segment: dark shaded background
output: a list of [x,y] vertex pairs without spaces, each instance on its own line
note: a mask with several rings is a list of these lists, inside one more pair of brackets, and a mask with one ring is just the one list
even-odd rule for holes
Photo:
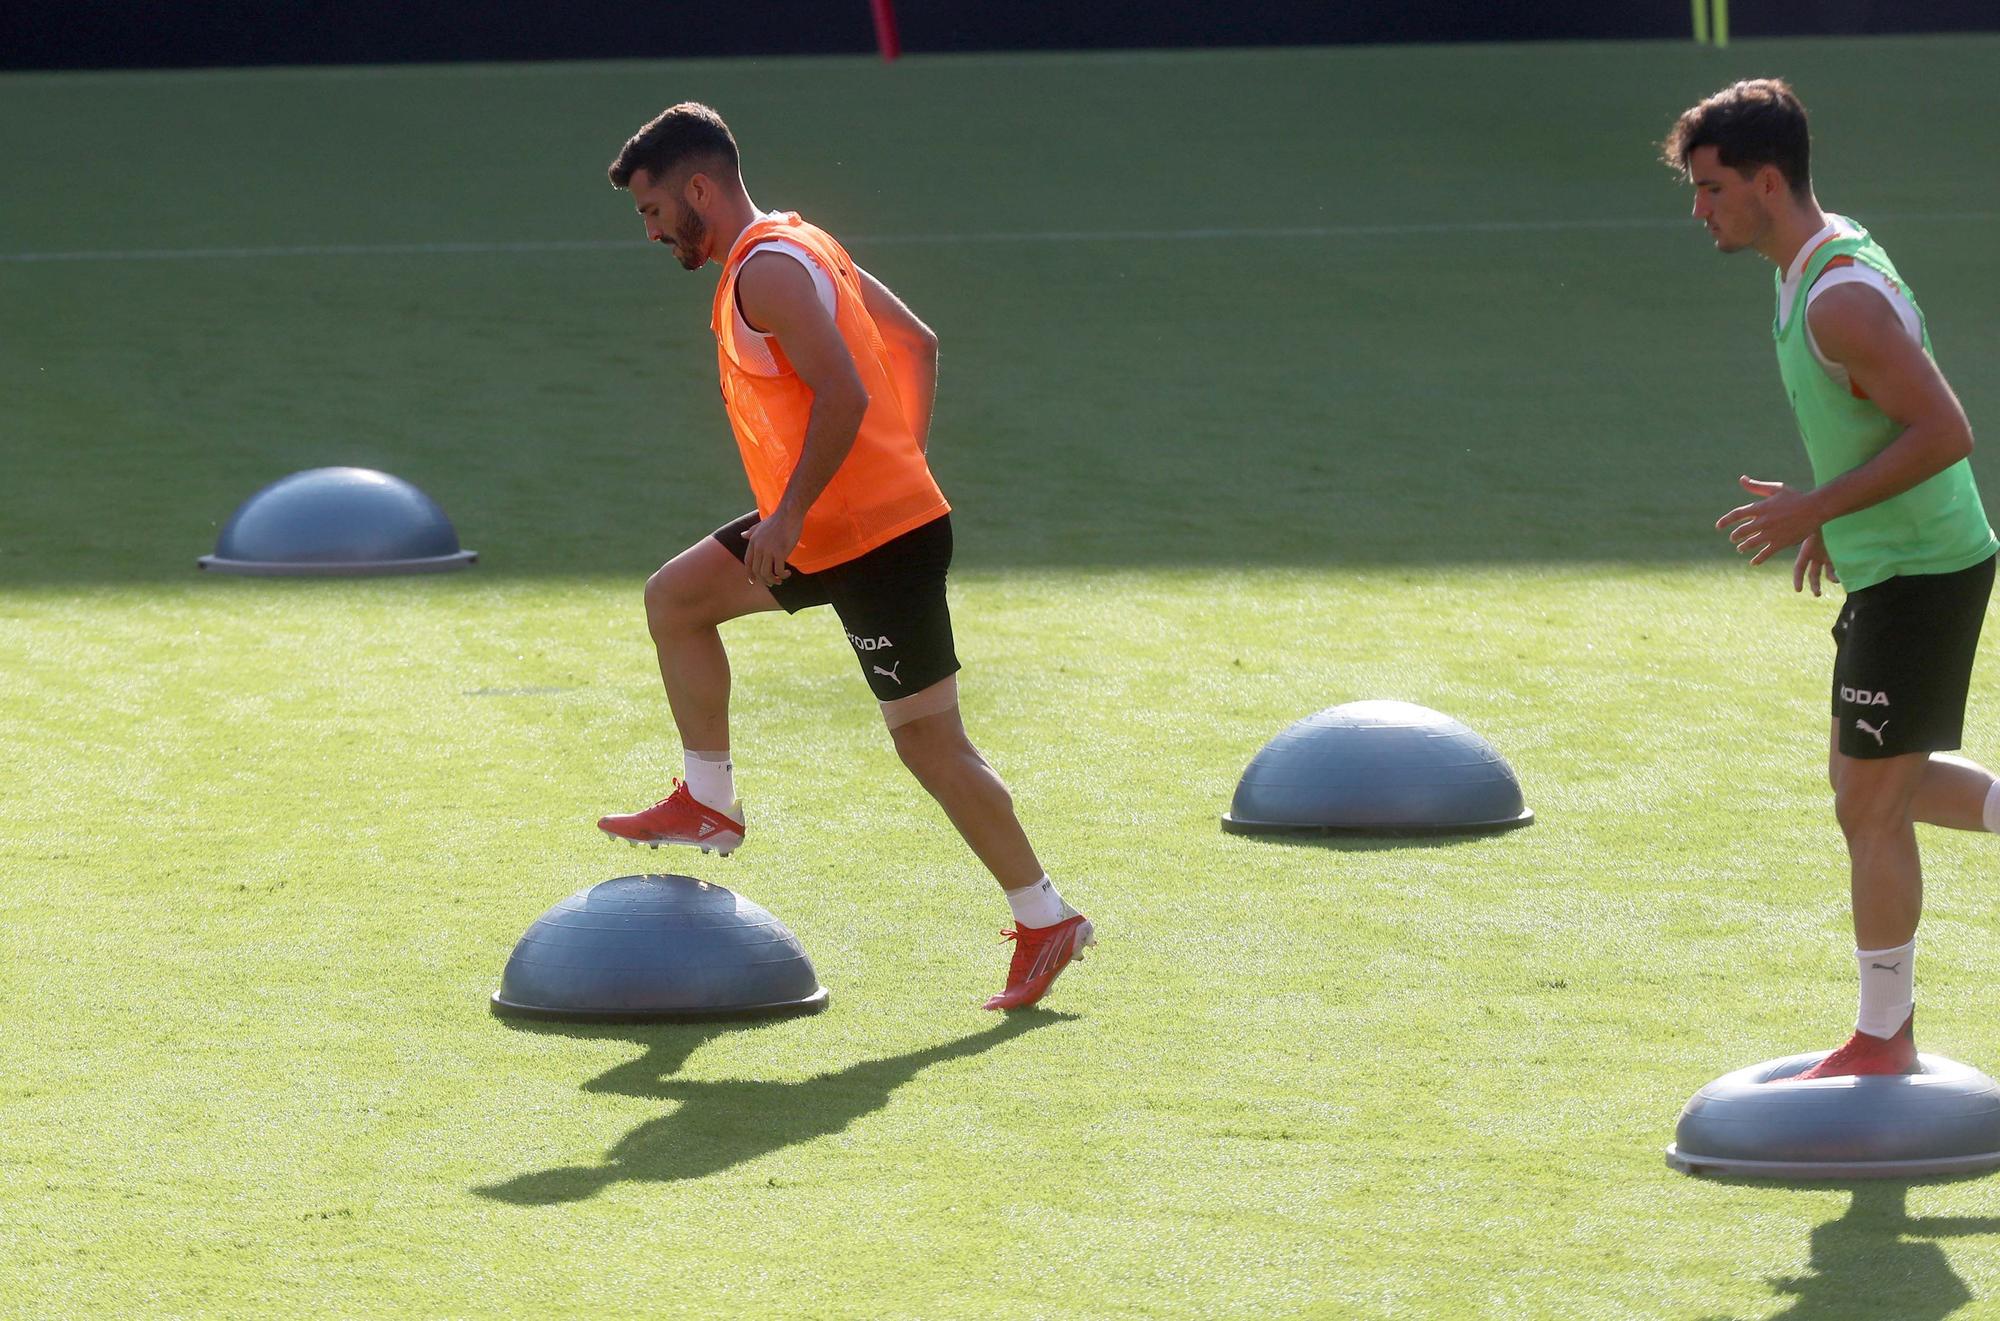
[[[712,271],[690,275],[645,236],[603,167],[630,129],[684,96],[722,107],[742,142],[753,198],[807,212],[920,311],[944,342],[932,462],[956,509],[959,564],[969,570],[1380,565],[1730,562],[1713,520],[1738,501],[1737,474],[1798,481],[1808,472],[1771,360],[1772,271],[1755,256],[1718,257],[1652,146],[1681,106],[1738,76],[1782,71],[1813,106],[1820,198],[1873,227],[1918,293],[1945,370],[1978,429],[2000,418],[2000,180],[1966,162],[2000,159],[1995,36],[1745,41],[1721,52],[1686,41],[1293,48],[1119,55],[798,59],[380,67],[0,78],[0,123],[26,124],[0,200],[0,584],[186,581],[238,501],[284,473],[333,463],[377,467],[414,481],[440,502],[494,575],[644,577],[670,553],[748,508],[749,496],[716,392]],[[1974,455],[1989,493],[2000,487],[2000,445]]]
[[[420,6],[401,0],[349,0],[333,5],[301,0],[100,0],[16,0],[0,7],[0,69],[101,68],[625,58],[868,52],[876,48],[867,0],[755,0],[728,6],[595,0],[443,0]],[[1601,0],[1484,1],[1416,0],[1390,5],[1300,0],[1089,0],[899,0],[896,18],[908,52],[1189,47],[1561,39],[1687,38],[1692,28],[1689,7],[1671,0],[1641,5]],[[1941,32],[2000,28],[2000,7],[1988,0],[1739,0],[1730,8],[1734,36]]]

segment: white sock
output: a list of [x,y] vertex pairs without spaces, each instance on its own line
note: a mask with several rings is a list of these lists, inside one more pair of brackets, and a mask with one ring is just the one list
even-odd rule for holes
[[2000,777],[1996,779],[1987,792],[1983,805],[1982,818],[1985,829],[1989,832],[2000,833]]
[[1856,949],[1860,973],[1860,995],[1856,1029],[1872,1036],[1886,1038],[1893,1036],[1908,1018],[1913,1010],[1913,981],[1914,939],[1899,947],[1872,951]]
[[691,795],[700,803],[725,813],[733,810],[736,804],[733,764],[728,750],[717,752],[684,751],[684,779]]
[[1066,906],[1049,877],[1045,874],[1038,882],[1027,887],[1004,892],[1017,925],[1025,927],[1042,927],[1051,926],[1063,920],[1066,912]]

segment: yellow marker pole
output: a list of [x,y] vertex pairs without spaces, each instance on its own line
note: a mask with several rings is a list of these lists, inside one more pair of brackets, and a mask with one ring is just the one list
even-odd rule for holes
[[1692,0],[1693,37],[1697,44],[1709,44],[1709,27],[1708,0]]
[[1728,0],[1713,0],[1714,12],[1712,24],[1714,43],[1718,48],[1728,46],[1729,33]]

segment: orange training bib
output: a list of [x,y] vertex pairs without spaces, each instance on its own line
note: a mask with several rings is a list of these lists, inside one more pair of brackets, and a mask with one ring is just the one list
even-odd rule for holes
[[845,562],[948,512],[950,507],[934,480],[897,392],[890,351],[865,306],[859,277],[848,254],[831,236],[792,213],[769,216],[749,226],[733,245],[715,294],[711,325],[717,337],[721,391],[759,513],[767,518],[777,505],[802,454],[814,394],[777,351],[770,355],[779,372],[766,376],[746,369],[738,340],[740,319],[733,314],[736,282],[742,261],[758,244],[777,239],[804,249],[833,281],[834,318],[870,400],[852,450],[808,512],[790,564],[808,574]]

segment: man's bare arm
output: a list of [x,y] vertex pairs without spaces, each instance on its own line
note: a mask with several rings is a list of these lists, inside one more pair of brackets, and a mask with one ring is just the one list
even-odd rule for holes
[[747,540],[746,563],[752,581],[771,586],[789,576],[784,563],[797,545],[806,512],[824,491],[851,450],[870,401],[835,320],[821,302],[810,274],[798,260],[775,252],[749,257],[737,276],[736,295],[747,322],[772,335],[802,381],[812,390],[813,399],[801,457],[775,510],[755,527]]
[[864,305],[891,346],[897,392],[920,447],[927,449],[938,375],[938,339],[935,333],[892,292],[870,273],[857,267],[863,294]]
[[[1831,288],[1808,306],[1809,327],[1823,354],[1846,370],[1852,383],[1903,430],[1881,451],[1861,465],[1816,488],[1803,491],[1744,477],[1740,483],[1760,500],[1734,508],[1717,521],[1739,551],[1760,563],[1778,549],[1806,543],[1826,522],[1897,496],[1969,455],[1974,445],[1969,425],[1954,393],[1920,343],[1909,334],[1891,305],[1879,292],[1855,284]],[[1804,555],[1794,569],[1797,582]]]
[[1823,354],[1846,369],[1852,382],[1887,416],[1905,428],[1891,444],[1867,462],[1814,490],[1822,522],[1878,504],[1913,487],[1972,453],[1973,437],[1961,404],[1931,358],[1905,328],[1893,308],[1880,293],[1858,284],[1831,288],[1810,303],[1807,321]]

